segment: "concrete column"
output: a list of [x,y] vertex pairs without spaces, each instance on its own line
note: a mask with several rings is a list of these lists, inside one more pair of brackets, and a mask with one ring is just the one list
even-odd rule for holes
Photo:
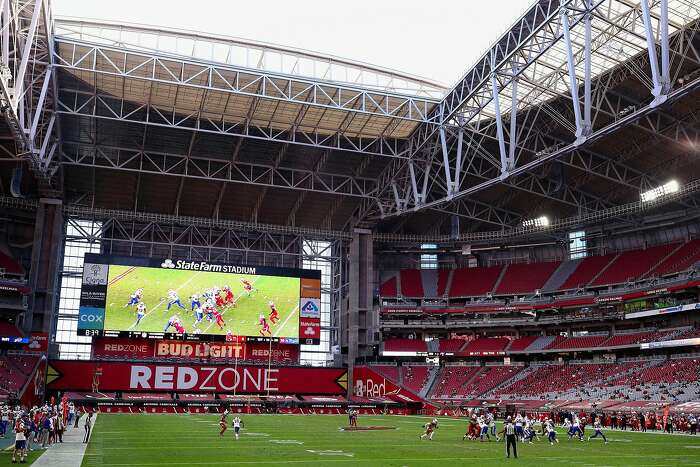
[[378,318],[374,312],[373,300],[374,290],[373,245],[371,231],[363,229],[355,229],[349,250],[349,279],[348,304],[346,312],[346,329],[343,333],[347,335],[347,339],[348,391],[348,397],[352,396],[353,390],[353,368],[357,358],[370,355],[372,351],[372,347],[378,343],[374,336],[378,328]]
[[29,284],[32,290],[29,300],[29,306],[23,324],[23,331],[27,333],[32,332],[45,332],[53,335],[55,329],[55,316],[57,308],[60,284],[59,279],[59,269],[62,261],[64,233],[64,223],[61,200],[45,198],[41,198],[36,214],[36,219],[29,277]]

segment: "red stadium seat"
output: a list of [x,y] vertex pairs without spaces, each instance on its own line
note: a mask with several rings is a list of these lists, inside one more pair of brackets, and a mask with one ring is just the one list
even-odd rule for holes
[[483,337],[481,338],[477,338],[469,342],[467,346],[463,350],[459,352],[459,355],[475,355],[500,352],[504,351],[506,347],[511,341],[505,337]]
[[463,339],[439,339],[439,351],[442,353],[456,353],[462,349],[466,345],[468,341]]
[[528,263],[512,264],[508,265],[502,279],[495,292],[498,295],[531,294],[537,289],[541,289],[560,264],[560,262],[544,262],[540,263]]
[[635,250],[624,252],[612,261],[608,268],[592,281],[590,285],[603,285],[623,283],[628,281],[635,280],[647,272],[651,268],[674,250],[679,245],[675,244],[652,247],[642,250]]
[[380,296],[387,298],[393,298],[397,297],[397,281],[396,277],[391,277],[391,278],[382,283],[380,287]]
[[439,269],[438,273],[437,292],[438,296],[442,296],[446,294],[449,276],[452,271],[447,269]]
[[482,296],[492,291],[501,272],[503,266],[496,266],[494,267],[462,268],[454,270],[451,288],[448,295],[452,298],[459,297]]
[[700,261],[700,240],[693,240],[686,243],[672,254],[666,258],[650,271],[647,275],[651,277],[658,276],[680,272],[688,269],[694,264]]
[[477,366],[446,366],[437,377],[435,385],[431,392],[430,397],[436,399],[458,398],[460,389],[472,378],[479,372],[481,368]]
[[422,365],[413,365],[409,366],[402,366],[401,369],[403,386],[416,394],[419,394],[427,382],[430,374],[428,366]]
[[536,339],[537,341],[538,336],[526,336],[513,340],[508,350],[517,352],[518,351],[525,351]]
[[0,251],[0,271],[11,275],[22,276],[25,274],[24,270],[20,264],[8,255]]
[[414,352],[427,352],[427,346],[426,342],[422,340],[412,339],[391,339],[384,341],[384,350],[387,351]]
[[589,283],[614,257],[614,255],[606,255],[602,256],[591,256],[583,259],[572,273],[562,285],[560,288],[561,290],[574,289],[583,287]]
[[400,271],[401,291],[401,296],[409,298],[422,298],[424,295],[424,291],[422,282],[421,271],[417,269],[404,269]]

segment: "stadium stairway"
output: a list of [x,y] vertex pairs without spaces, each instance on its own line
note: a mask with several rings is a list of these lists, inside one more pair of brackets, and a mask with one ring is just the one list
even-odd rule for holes
[[555,340],[555,336],[540,336],[524,350],[528,352],[531,351],[537,351],[542,350],[548,347]]
[[454,269],[450,269],[448,273],[446,283],[443,294],[444,297],[447,298],[449,297],[449,292],[452,286],[452,284],[454,276]]
[[700,240],[696,239],[681,245],[681,248],[661,262],[654,268],[648,272],[648,276],[662,276],[667,274],[671,274],[683,271],[688,269],[700,259]]
[[440,373],[440,367],[434,366],[429,369],[429,375],[427,381],[421,390],[418,395],[423,399],[427,399],[428,395],[433,388],[438,378],[437,378]]
[[424,295],[426,297],[438,297],[438,269],[420,269],[420,273],[421,277]]
[[[622,254],[623,253],[618,253],[603,267],[596,273],[586,285],[594,284],[599,277],[604,274],[606,270],[618,260],[618,259]],[[601,286],[606,284],[600,284]]]
[[491,291],[492,294],[496,294],[495,293],[498,289],[505,276],[508,269],[509,265],[505,265],[501,270],[499,275]]
[[682,249],[688,244],[685,243],[679,243],[675,248],[666,255],[661,258],[652,266],[645,272],[639,276],[639,279],[644,279],[649,277],[660,266],[672,258]]
[[547,293],[559,290],[573,272],[578,266],[583,259],[574,259],[576,260],[563,261],[550,277],[545,283],[542,288],[542,292]]
[[433,339],[429,341],[427,341],[427,351],[431,353],[439,353],[440,351],[440,343],[439,339]]

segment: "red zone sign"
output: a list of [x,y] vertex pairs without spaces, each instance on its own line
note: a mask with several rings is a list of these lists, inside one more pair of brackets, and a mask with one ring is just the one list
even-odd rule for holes
[[82,361],[50,361],[47,380],[47,388],[53,390],[73,390],[77,391],[92,390],[93,377],[99,374],[99,388],[100,392],[111,391],[136,391],[140,392],[161,391],[215,392],[235,392],[241,394],[265,393],[270,392],[280,394],[344,394],[347,389],[347,370],[342,368],[319,368],[217,365],[149,364]]
[[261,343],[231,342],[195,342],[164,340],[155,341],[112,338],[96,338],[93,347],[93,353],[95,357],[154,358],[181,358],[185,359],[200,358],[229,361],[234,359],[267,361],[270,356],[272,361],[288,361],[299,362],[299,346],[274,343],[272,345]]

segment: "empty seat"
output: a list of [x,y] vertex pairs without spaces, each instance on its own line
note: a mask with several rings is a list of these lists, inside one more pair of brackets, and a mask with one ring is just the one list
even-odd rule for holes
[[451,287],[449,293],[449,297],[459,297],[482,296],[492,291],[501,272],[503,266],[496,266],[494,267],[463,268],[454,270]]
[[614,255],[605,255],[603,256],[591,256],[584,259],[578,264],[578,266],[561,286],[561,290],[573,289],[585,286],[614,258]]
[[393,298],[397,297],[397,281],[396,277],[392,277],[382,283],[380,287],[380,297]]
[[422,282],[421,271],[416,269],[404,269],[400,271],[401,291],[402,296],[410,298],[422,298],[424,295],[424,290]]
[[426,342],[422,340],[412,339],[391,339],[384,341],[384,350],[387,351],[414,352],[427,352],[427,346]]
[[625,252],[618,256],[590,285],[603,285],[623,283],[629,281],[635,280],[644,274],[658,262],[673,251],[679,244],[672,244],[670,245],[663,245],[640,250],[633,250]]
[[543,263],[513,264],[508,265],[495,293],[503,295],[514,294],[533,294],[537,289],[541,289],[560,264],[560,262],[541,262]]

